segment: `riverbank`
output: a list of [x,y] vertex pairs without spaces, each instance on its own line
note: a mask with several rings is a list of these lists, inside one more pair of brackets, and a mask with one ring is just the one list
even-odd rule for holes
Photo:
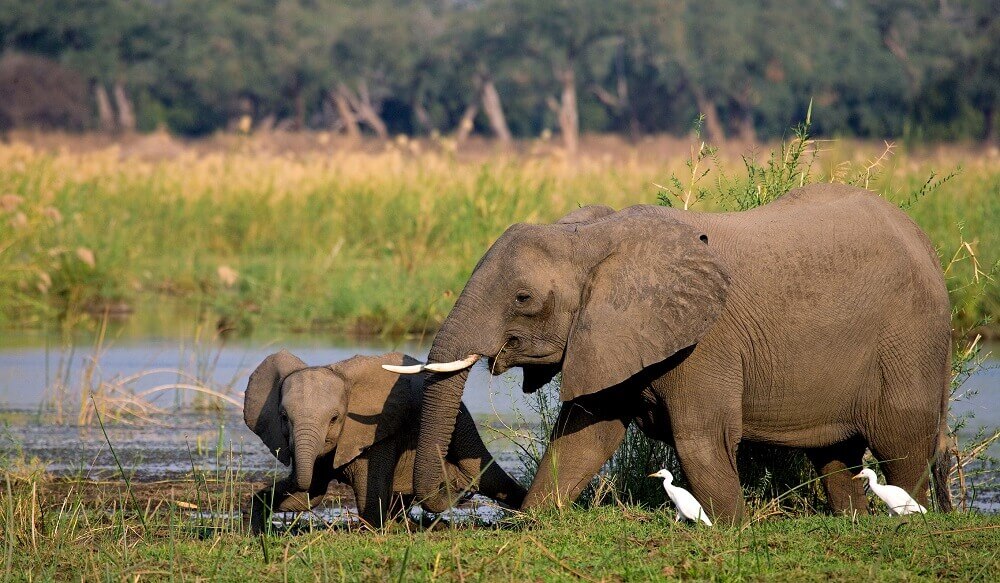
[[[6,480],[6,502],[0,510],[5,574],[19,580],[310,580],[480,580],[606,581],[752,578],[770,580],[828,581],[941,579],[990,582],[997,572],[1000,522],[996,515],[957,513],[898,518],[879,513],[876,517],[786,516],[756,510],[745,527],[700,528],[674,522],[672,509],[642,509],[620,504],[509,516],[493,526],[437,525],[427,530],[411,522],[396,522],[374,533],[348,524],[331,529],[307,525],[278,536],[259,538],[246,535],[226,502],[226,494],[206,495],[208,488],[195,485],[134,490],[130,497],[123,486],[109,487],[110,497],[84,493],[79,486],[44,487]],[[198,509],[221,510],[221,520]]]

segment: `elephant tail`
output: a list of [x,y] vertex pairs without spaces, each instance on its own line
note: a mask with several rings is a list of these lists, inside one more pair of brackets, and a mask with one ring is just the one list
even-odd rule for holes
[[949,408],[951,392],[951,349],[948,350],[949,357],[946,364],[945,382],[942,392],[937,445],[932,468],[932,478],[934,482],[934,492],[939,512],[949,512],[953,510],[949,481],[949,476],[953,461],[950,449],[951,442],[948,421]]
[[953,508],[949,484],[949,475],[952,464],[952,456],[949,450],[948,428],[946,423],[942,423],[943,426],[940,432],[938,447],[932,469],[934,484],[935,495],[938,508],[940,512],[950,512]]

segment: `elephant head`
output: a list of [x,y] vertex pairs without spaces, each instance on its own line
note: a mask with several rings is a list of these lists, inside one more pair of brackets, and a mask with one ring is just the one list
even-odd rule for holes
[[634,207],[616,213],[606,207],[584,207],[552,225],[513,225],[495,242],[480,261],[435,338],[424,368],[431,372],[425,383],[414,476],[416,492],[428,510],[439,510],[449,503],[442,496],[441,457],[448,449],[469,366],[480,355],[488,357],[490,370],[496,375],[514,366],[523,368],[525,392],[535,391],[562,371],[561,400],[566,401],[606,389],[698,342],[722,312],[730,276],[708,244],[707,235],[651,207]]
[[398,353],[377,357],[356,357],[328,366],[310,367],[285,349],[267,357],[250,376],[245,396],[244,417],[248,427],[258,435],[273,454],[286,466],[293,461],[295,482],[301,490],[308,490],[313,477],[314,464],[319,457],[333,453],[333,469],[340,468],[358,457],[367,447],[395,433],[405,421],[418,399],[415,393],[423,379],[415,377],[401,377],[382,369],[380,365],[404,365],[415,361]]

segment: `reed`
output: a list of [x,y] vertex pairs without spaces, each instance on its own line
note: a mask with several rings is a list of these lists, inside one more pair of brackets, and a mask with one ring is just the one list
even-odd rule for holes
[[[722,180],[732,196],[753,193],[754,173],[768,169],[768,157],[749,166],[741,157],[754,152],[731,147],[699,152],[702,166],[687,167],[688,143],[653,141],[633,147],[592,145],[574,162],[536,143],[521,144],[521,153],[459,157],[439,141],[381,143],[353,149],[316,146],[283,153],[254,142],[209,147],[202,144],[178,145],[162,156],[148,156],[120,146],[48,149],[17,143],[0,145],[0,326],[39,326],[48,321],[151,305],[166,294],[204,309],[209,325],[244,331],[260,326],[380,334],[431,331],[442,321],[482,252],[510,223],[551,221],[582,204],[601,203],[616,207],[653,202],[672,177],[697,175],[713,164],[717,170],[694,185],[679,180],[694,209],[718,210],[739,201],[698,199],[698,189],[715,189]],[[997,271],[1000,170],[994,155],[957,146],[908,151],[896,147],[888,157],[882,144],[841,141],[809,143],[810,181],[857,181],[903,203],[922,189],[932,172],[945,177],[961,165],[962,171],[932,194],[911,201],[907,209],[941,250],[952,250],[963,240],[971,243],[984,276]],[[952,286],[957,322],[977,322],[1000,311],[997,288],[984,279],[972,286]],[[965,282],[972,267],[960,264],[954,276]]]

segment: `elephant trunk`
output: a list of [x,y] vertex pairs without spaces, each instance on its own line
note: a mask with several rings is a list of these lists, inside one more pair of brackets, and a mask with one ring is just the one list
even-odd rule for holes
[[[461,403],[462,395],[469,372],[468,367],[457,371],[429,372],[425,380],[421,406],[421,414],[417,447],[414,463],[414,488],[417,499],[426,510],[433,512],[441,512],[451,506],[453,501],[449,499],[443,462],[450,448]],[[491,329],[481,310],[470,302],[469,286],[474,285],[471,281],[458,299],[455,306],[436,335],[428,356],[428,363],[446,363],[485,353],[485,348],[471,338],[482,339],[483,331]],[[477,328],[471,334],[468,322],[476,322]]]
[[322,438],[319,432],[311,428],[297,427],[295,431],[294,446],[294,473],[297,486],[302,491],[308,491],[312,484],[314,465],[321,444]]
[[449,499],[446,483],[447,477],[444,472],[444,460],[449,450],[460,406],[463,389],[468,376],[468,369],[453,373],[435,373],[428,376],[425,383],[421,407],[420,428],[414,466],[414,486],[417,498],[425,509],[432,512],[441,512],[450,507],[453,501]]

